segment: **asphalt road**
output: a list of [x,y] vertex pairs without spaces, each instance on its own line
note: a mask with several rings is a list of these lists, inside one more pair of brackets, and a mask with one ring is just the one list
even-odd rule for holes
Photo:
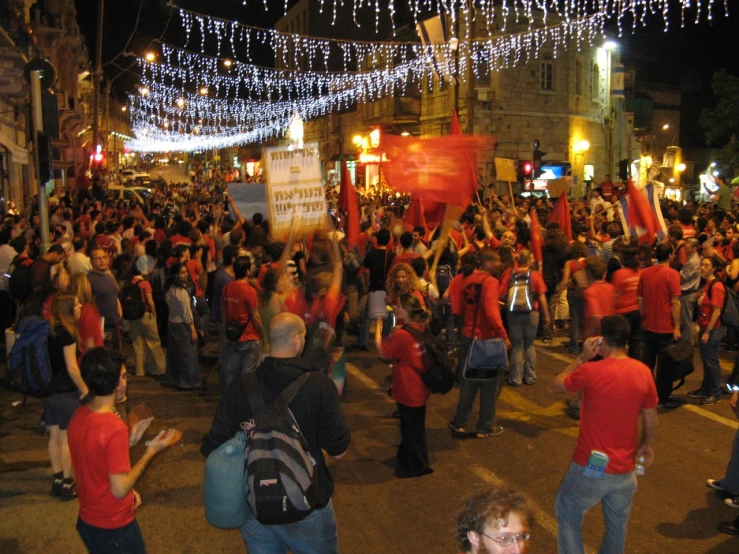
[[[498,405],[498,421],[505,429],[502,435],[485,439],[455,440],[446,426],[457,404],[457,388],[445,396],[435,395],[430,399],[427,418],[427,437],[434,474],[415,479],[395,480],[391,466],[399,439],[398,421],[391,417],[394,405],[386,393],[388,369],[373,353],[350,353],[348,369],[349,392],[342,402],[354,437],[349,453],[343,460],[330,462],[336,485],[335,502],[342,553],[455,553],[453,518],[462,498],[477,487],[503,482],[529,496],[536,511],[530,553],[556,553],[555,493],[576,445],[577,422],[567,417],[563,400],[548,393],[548,384],[572,357],[556,344],[538,344],[538,380],[535,385],[504,389]],[[738,423],[725,399],[714,406],[689,405],[661,415],[655,463],[640,480],[630,520],[627,553],[738,553],[739,539],[716,532],[716,522],[733,519],[739,512],[723,505],[721,498],[705,486],[706,477],[722,477]],[[128,407],[146,401],[157,418],[146,436],[163,427],[176,427],[183,431],[183,441],[155,458],[136,487],[144,500],[137,516],[150,553],[228,553],[244,551],[239,531],[221,531],[206,524],[201,498],[204,461],[198,451],[200,439],[209,426],[218,400],[214,346],[206,347],[205,374],[212,389],[203,396],[164,389],[151,378],[130,378]],[[49,496],[50,474],[45,436],[38,425],[41,404],[34,400],[24,407],[11,406],[19,397],[4,391],[0,392],[0,554],[85,552],[74,528],[77,514],[76,502],[62,503]],[[588,552],[596,552],[604,529],[599,508],[585,518],[584,537]],[[702,372],[699,368],[680,393],[696,388]],[[143,445],[132,448],[132,460],[139,458]]]

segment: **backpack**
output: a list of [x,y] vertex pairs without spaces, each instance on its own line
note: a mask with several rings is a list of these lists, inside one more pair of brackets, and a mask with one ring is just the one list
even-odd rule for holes
[[448,288],[453,277],[453,272],[451,266],[447,264],[443,264],[436,267],[436,280],[438,290],[441,296]]
[[[739,326],[739,311],[737,308],[737,294],[729,287],[724,285],[725,293],[724,305],[721,314],[721,323],[730,327],[735,327]],[[718,280],[713,280],[707,289],[706,293],[710,300],[711,296],[711,289]]]
[[665,350],[665,364],[669,369],[669,373],[671,377],[671,381],[678,383],[671,389],[674,391],[680,388],[684,383],[687,376],[694,372],[693,353],[693,345],[688,339],[680,339],[679,341],[673,342],[668,345]]
[[430,319],[427,328],[431,333],[432,335],[437,336],[441,333],[442,328],[441,321],[441,309],[438,301],[431,298],[429,294],[430,283],[427,283],[426,290],[422,292],[426,309],[430,312]]
[[589,285],[589,280],[587,272],[584,265],[578,261],[574,260],[578,267],[576,271],[572,273],[571,281],[572,281],[575,291],[584,291]]
[[31,272],[30,268],[33,263],[33,259],[27,258],[20,260],[16,257],[13,263],[14,267],[10,275],[8,283],[8,289],[12,296],[15,300],[24,301],[29,297],[32,291],[31,280]]
[[278,525],[292,523],[302,520],[314,510],[318,493],[318,476],[317,463],[308,448],[307,443],[288,405],[310,375],[306,372],[301,374],[288,385],[272,403],[265,405],[255,371],[245,376],[248,401],[253,413],[253,422],[247,430],[247,442],[245,451],[246,499],[253,515],[262,525]]
[[525,314],[530,313],[533,309],[534,301],[530,283],[530,270],[525,273],[512,273],[510,278],[507,296],[507,306],[510,313],[521,314]]
[[42,398],[48,394],[48,387],[52,379],[52,372],[48,350],[50,327],[48,320],[35,316],[29,316],[21,319],[16,328],[16,338],[11,349],[7,369],[7,387],[11,390],[33,397]]
[[409,333],[413,338],[423,343],[424,349],[424,357],[427,369],[421,376],[423,383],[432,393],[445,394],[449,392],[453,387],[455,378],[451,368],[454,366],[454,362],[450,360],[442,343],[428,331],[421,332],[409,325],[405,325],[401,328]]
[[124,320],[132,321],[142,319],[146,312],[146,308],[139,285],[140,280],[135,283],[132,281],[128,281],[123,286],[119,294],[119,298],[122,309],[122,316]]

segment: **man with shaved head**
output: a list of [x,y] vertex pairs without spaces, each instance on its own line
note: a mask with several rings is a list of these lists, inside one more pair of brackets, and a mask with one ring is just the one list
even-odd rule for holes
[[[241,532],[248,552],[319,552],[328,554],[338,552],[338,539],[335,515],[331,501],[333,482],[325,461],[323,451],[337,459],[344,456],[351,439],[333,382],[323,371],[310,372],[307,379],[288,405],[307,443],[309,452],[317,463],[319,489],[315,511],[300,521],[286,525],[262,525],[252,516],[242,528]],[[307,370],[300,358],[305,344],[306,328],[302,318],[290,313],[280,313],[273,317],[269,325],[270,354],[256,369],[257,381],[265,403],[270,403],[291,383]],[[212,425],[201,446],[201,453],[206,457],[240,430],[242,422],[253,420],[253,413],[248,400],[246,376],[242,375],[232,380],[220,401]]]

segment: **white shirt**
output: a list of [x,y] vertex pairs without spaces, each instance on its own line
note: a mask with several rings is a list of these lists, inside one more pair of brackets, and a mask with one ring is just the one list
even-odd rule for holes
[[87,275],[92,269],[90,258],[82,252],[75,252],[70,258],[67,263],[67,266],[70,276],[80,273]]

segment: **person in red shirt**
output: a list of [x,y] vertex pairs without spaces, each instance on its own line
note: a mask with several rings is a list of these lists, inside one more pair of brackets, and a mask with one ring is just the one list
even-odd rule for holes
[[703,379],[700,388],[688,393],[689,398],[701,398],[701,405],[711,405],[719,401],[721,389],[721,371],[718,354],[721,341],[726,337],[726,329],[721,322],[721,314],[723,309],[726,292],[725,285],[716,278],[715,273],[720,266],[720,262],[713,257],[707,256],[701,260],[701,275],[707,284],[698,296],[698,323],[700,328],[699,339],[700,355],[704,373]]
[[462,377],[473,338],[481,339],[500,338],[505,342],[506,348],[510,349],[511,345],[501,319],[499,301],[499,281],[492,275],[500,269],[500,257],[489,249],[478,254],[469,254],[462,269],[463,279],[461,284],[463,301],[462,306],[462,337],[460,343],[458,372],[460,376],[461,386],[457,409],[449,426],[454,437],[466,437],[465,426],[478,390],[480,391],[480,407],[476,437],[485,438],[502,433],[502,427],[494,425],[495,415],[495,406],[498,394],[499,376],[484,380],[469,380]]
[[615,314],[623,315],[629,323],[631,331],[628,346],[628,356],[634,359],[641,360],[643,347],[643,331],[637,296],[637,289],[641,271],[636,257],[637,249],[629,247],[623,247],[619,252],[622,268],[614,272],[611,281],[615,289]]
[[[400,478],[419,477],[433,472],[429,464],[425,433],[426,402],[429,396],[429,391],[423,382],[421,375],[427,368],[424,358],[424,346],[411,332],[402,327],[395,327],[390,336],[383,340],[381,326],[377,325],[375,331],[375,343],[383,358],[393,360],[393,383],[391,391],[392,397],[396,400],[400,414],[401,440],[396,456],[397,466],[394,474]],[[394,307],[397,315],[419,333],[423,333],[430,314],[416,296],[406,293],[399,297]]]
[[[400,263],[410,264],[415,259],[422,256],[413,251],[413,235],[407,231],[400,236],[400,243],[402,251],[396,255],[391,264],[390,268]],[[428,251],[424,257],[429,258],[433,253]]]
[[[522,382],[532,386],[536,380],[536,353],[534,341],[541,316],[546,327],[549,323],[549,314],[546,293],[547,289],[541,273],[530,269],[530,265],[533,261],[533,257],[530,251],[522,250],[516,257],[518,266],[510,275],[509,279],[501,279],[500,290],[502,295],[506,295],[506,306],[508,310],[507,323],[512,345],[510,369],[508,384],[512,386],[520,386]],[[513,298],[514,292],[510,285],[524,280],[528,281],[527,291],[522,291],[520,286],[516,285],[515,295],[526,292],[527,308],[516,308],[517,299]]]
[[145,452],[132,469],[130,462],[128,425],[115,413],[116,390],[126,375],[123,357],[119,353],[103,348],[93,348],[84,356],[80,370],[92,399],[76,411],[69,424],[68,433],[71,458],[76,477],[79,512],[76,528],[90,554],[121,552],[145,552],[144,542],[134,512],[141,504],[141,497],[133,488],[151,459],[170,444],[176,433],[171,429],[162,431],[148,443]]
[[586,260],[586,269],[591,284],[584,291],[585,338],[600,335],[600,323],[604,317],[615,314],[615,301],[616,291],[614,285],[603,280],[606,272],[606,263],[597,256],[588,256]]
[[[419,284],[417,275],[411,266],[407,262],[399,265],[392,264],[386,279],[386,301],[387,305],[392,307],[397,305],[399,297],[405,294],[413,294],[422,304],[425,304],[425,300]],[[395,325],[402,325],[406,322],[397,314],[395,314]]]
[[79,273],[71,277],[70,288],[70,292],[78,299],[81,304],[81,311],[79,323],[79,332],[77,342],[80,353],[80,359],[90,349],[96,347],[102,347],[104,340],[102,328],[102,319],[96,305],[92,293],[91,286],[86,274]]
[[[234,280],[224,287],[221,297],[221,315],[226,333],[226,343],[221,361],[221,388],[224,393],[230,382],[239,375],[255,371],[261,360],[261,339],[265,332],[262,323],[258,308],[259,304],[256,290],[248,283],[251,261],[247,256],[239,256],[233,263]],[[229,336],[229,329],[241,330],[240,334]]]
[[643,270],[637,286],[637,297],[644,330],[644,347],[642,361],[652,370],[657,366],[657,390],[662,407],[675,408],[682,404],[677,400],[671,399],[672,381],[667,361],[663,358],[665,350],[670,343],[681,338],[680,328],[680,274],[669,266],[673,252],[671,244],[659,243],[655,249],[656,264]]
[[[654,457],[653,445],[658,425],[656,407],[658,401],[654,382],[649,369],[642,363],[627,357],[625,350],[630,334],[628,322],[622,315],[604,317],[601,325],[602,337],[592,337],[585,341],[582,356],[574,361],[556,377],[549,389],[555,394],[582,393],[580,428],[576,447],[571,464],[558,490],[555,506],[558,522],[558,551],[564,553],[582,552],[582,525],[585,514],[597,503],[603,502],[606,531],[599,552],[624,552],[628,518],[637,484],[634,465],[637,461],[645,467],[652,464]],[[605,454],[608,460],[601,476],[588,476],[587,469],[595,451]],[[643,420],[643,436],[639,443],[639,417]],[[603,357],[600,361],[591,361],[598,355]]]

